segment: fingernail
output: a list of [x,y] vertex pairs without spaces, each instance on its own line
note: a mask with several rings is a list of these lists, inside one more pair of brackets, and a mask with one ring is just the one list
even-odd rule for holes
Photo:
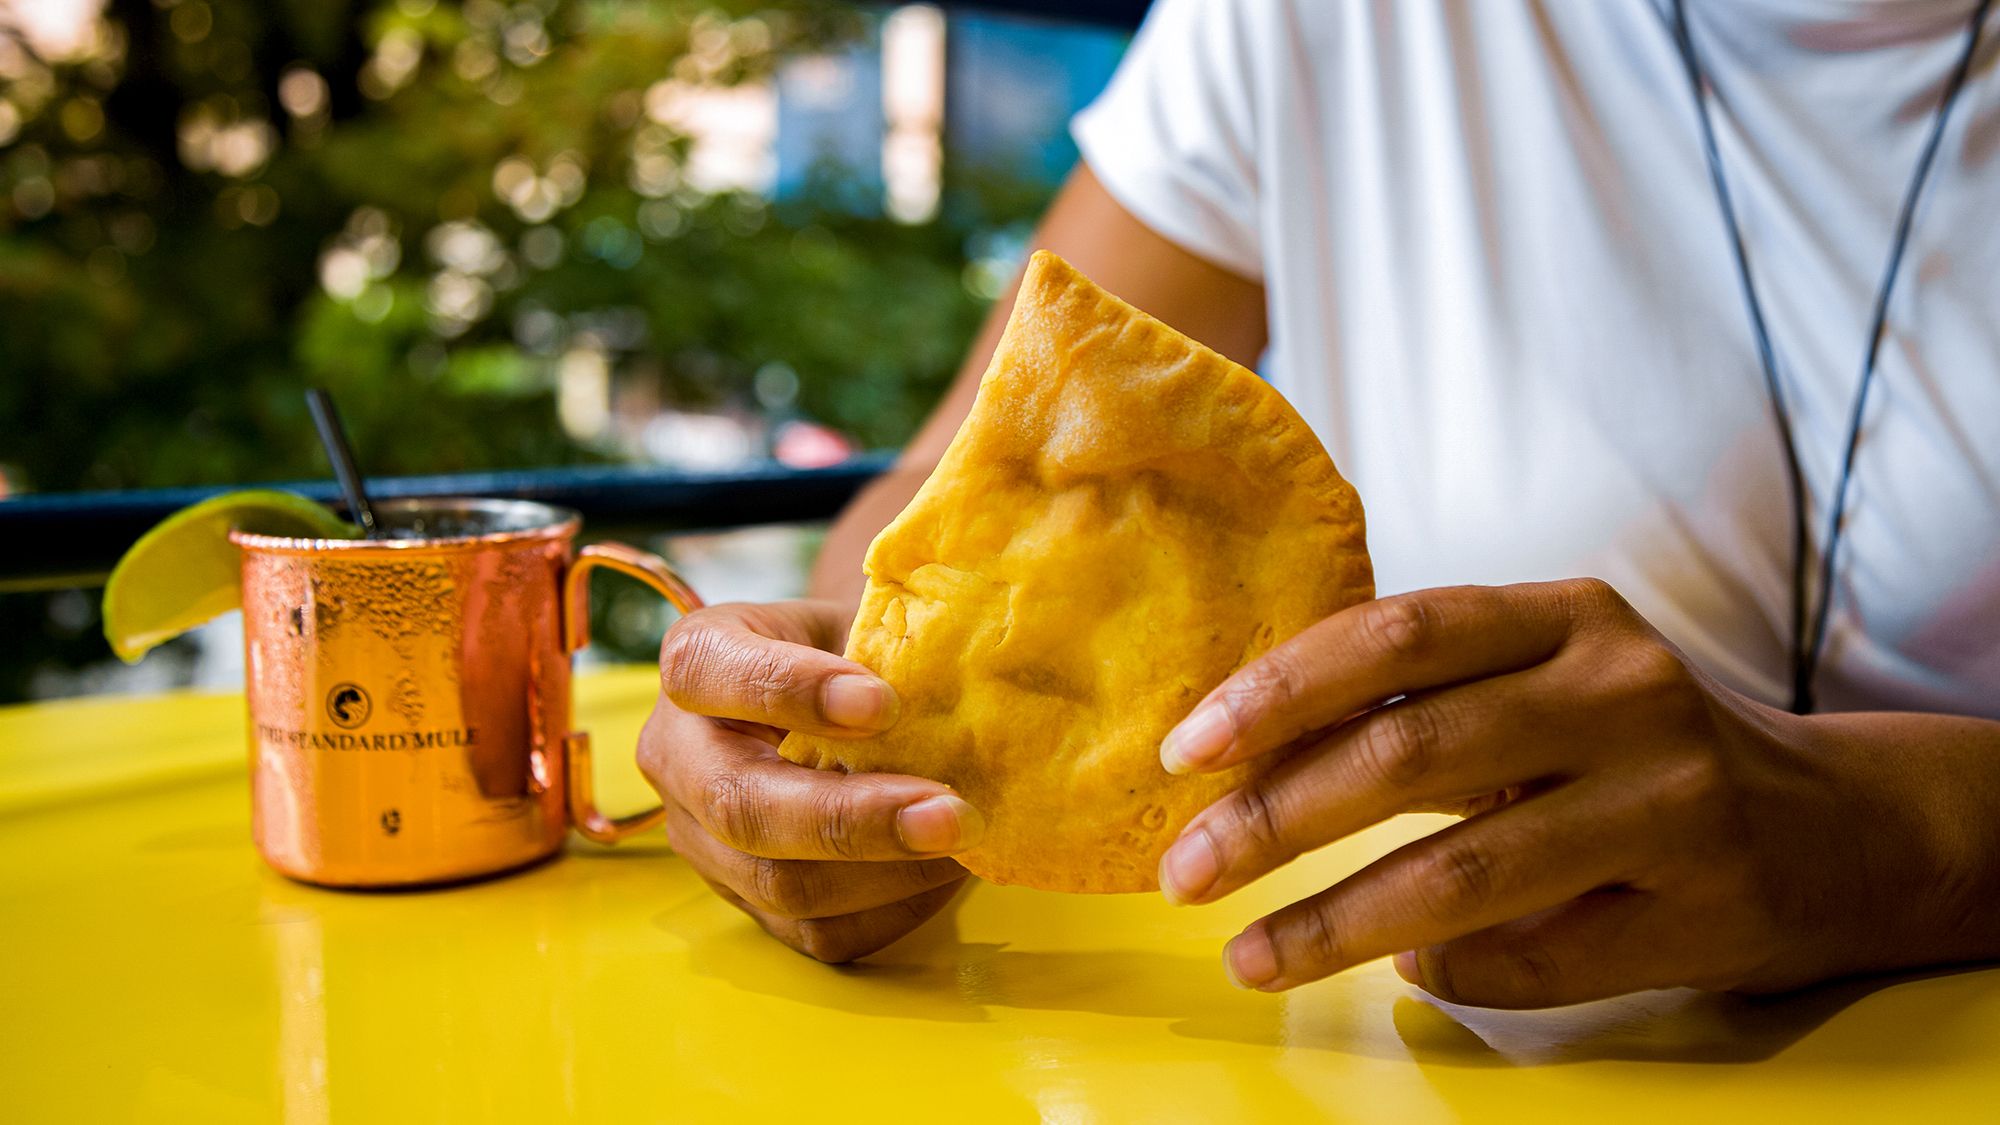
[[1183,836],[1172,845],[1162,858],[1158,876],[1162,891],[1169,904],[1184,905],[1197,901],[1215,882],[1219,873],[1219,862],[1215,851],[1205,831],[1197,829]]
[[975,845],[983,835],[985,825],[981,814],[962,799],[952,795],[940,795],[915,802],[900,810],[896,819],[898,833],[905,847],[917,854],[955,853]]
[[1199,707],[1170,733],[1162,743],[1160,754],[1163,766],[1170,774],[1185,774],[1201,768],[1221,755],[1228,747],[1233,737],[1233,728],[1226,711],[1222,706],[1210,704]]
[[1225,967],[1232,981],[1240,988],[1251,989],[1260,988],[1275,978],[1278,970],[1274,952],[1266,929],[1261,925],[1255,925],[1228,943],[1224,953]]
[[822,711],[828,721],[844,727],[871,729],[885,725],[883,719],[894,707],[895,695],[887,683],[873,676],[857,674],[838,674],[828,680],[823,690]]
[[1422,988],[1424,983],[1417,953],[1413,950],[1397,953],[1393,958],[1393,967],[1398,976],[1406,982]]

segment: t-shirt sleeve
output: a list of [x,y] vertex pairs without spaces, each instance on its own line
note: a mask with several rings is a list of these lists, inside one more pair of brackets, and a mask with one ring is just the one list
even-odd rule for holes
[[1071,131],[1086,164],[1119,203],[1153,230],[1198,256],[1255,280],[1264,276],[1258,222],[1257,124],[1254,100],[1252,47],[1256,0],[1157,0],[1105,91],[1072,120]]

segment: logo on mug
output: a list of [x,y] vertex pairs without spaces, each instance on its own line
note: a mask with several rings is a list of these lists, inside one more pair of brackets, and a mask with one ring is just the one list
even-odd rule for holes
[[326,711],[332,722],[343,729],[353,729],[365,723],[372,712],[372,701],[366,692],[358,685],[351,683],[342,683],[335,686],[326,697]]

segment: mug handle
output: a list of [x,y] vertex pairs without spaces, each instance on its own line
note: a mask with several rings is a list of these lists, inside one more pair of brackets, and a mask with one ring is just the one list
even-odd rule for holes
[[[564,579],[565,654],[573,654],[590,644],[588,575],[598,567],[618,572],[650,586],[684,614],[704,606],[700,596],[658,556],[620,544],[606,543],[582,547]],[[651,829],[665,820],[664,806],[617,818],[607,816],[595,806],[591,746],[588,732],[575,731],[565,737],[567,807],[572,824],[582,836],[600,844],[613,844],[629,835]]]

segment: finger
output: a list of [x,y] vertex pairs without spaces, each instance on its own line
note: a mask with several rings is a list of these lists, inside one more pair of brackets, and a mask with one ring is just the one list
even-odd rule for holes
[[1674,983],[1676,978],[1657,943],[1643,937],[1659,901],[1643,891],[1611,890],[1593,893],[1531,917],[1493,927],[1442,944],[1396,955],[1396,969],[1407,981],[1448,1002],[1481,1007],[1519,1009],[1575,1004]]
[[668,633],[661,650],[662,689],[667,698],[684,711],[707,716],[747,721],[817,734],[854,737],[888,728],[897,717],[898,701],[892,688],[868,669],[816,646],[826,639],[824,613],[813,603],[781,603],[774,605],[725,605],[701,609],[679,620]]
[[771,915],[797,919],[830,917],[859,912],[899,901],[966,877],[966,871],[951,859],[880,863],[832,861],[776,860],[752,856],[728,848],[712,837],[682,808],[670,806],[666,831],[676,851],[707,879],[724,884],[758,910]]
[[791,948],[824,963],[844,963],[874,953],[909,933],[948,905],[962,883],[962,879],[894,903],[839,917],[811,919],[791,919],[763,913],[724,887],[717,890],[743,910],[767,932]]
[[1214,690],[1168,735],[1161,748],[1162,765],[1173,774],[1220,769],[1283,746],[1307,732],[1324,728],[1400,695],[1526,668],[1553,656],[1580,623],[1618,600],[1604,583],[1585,580],[1497,587],[1459,587],[1425,590],[1355,605],[1317,623],[1237,671]]
[[1419,695],[1369,712],[1338,727],[1323,741],[1295,753],[1197,815],[1163,856],[1159,873],[1163,893],[1174,903],[1206,902],[1222,897],[1303,854],[1394,815],[1414,809],[1493,801],[1493,794],[1535,786],[1554,775],[1576,773],[1595,743],[1564,737],[1564,710],[1543,706],[1540,669]]
[[1435,945],[1566,902],[1591,891],[1625,882],[1636,874],[1644,853],[1638,844],[1647,829],[1643,799],[1623,780],[1617,783],[1577,783],[1452,826],[1391,853],[1329,889],[1259,920],[1230,942],[1224,957],[1233,978],[1244,986],[1277,992],[1392,953]]
[[982,816],[947,786],[926,779],[890,774],[847,774],[804,767],[782,759],[771,746],[749,735],[707,723],[689,724],[660,707],[641,738],[640,769],[665,799],[688,811],[707,833],[735,850],[770,859],[833,860],[907,860],[953,854],[976,845],[985,830]]

